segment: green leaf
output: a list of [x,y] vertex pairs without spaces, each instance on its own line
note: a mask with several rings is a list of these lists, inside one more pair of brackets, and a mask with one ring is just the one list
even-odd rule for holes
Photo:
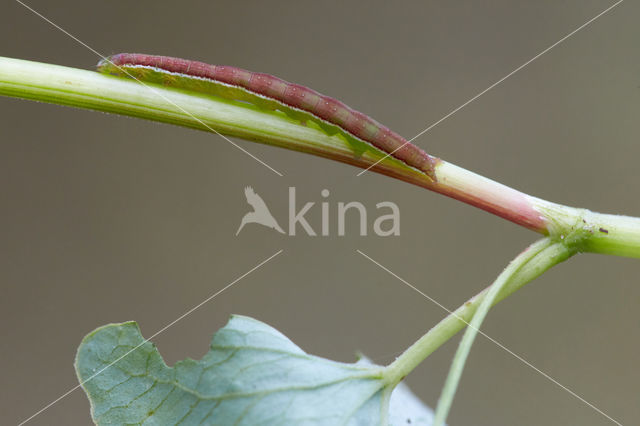
[[408,386],[403,383],[399,383],[394,389],[391,396],[389,414],[389,426],[432,426],[434,419],[434,412],[412,393]]
[[[76,360],[76,370],[81,383],[90,400],[92,417],[97,424],[143,424],[274,425],[383,425],[387,423],[391,389],[383,378],[384,368],[364,362],[350,364],[335,362],[307,354],[282,334],[268,325],[247,317],[233,316],[227,324],[214,335],[210,350],[200,361],[185,359],[168,368],[152,343],[144,340],[137,324],[133,322],[103,326],[86,336],[79,348]],[[395,398],[392,411],[409,410],[410,397]],[[430,412],[426,409],[427,416],[415,411],[408,412],[408,416],[429,418]],[[411,422],[420,425],[431,424]]]

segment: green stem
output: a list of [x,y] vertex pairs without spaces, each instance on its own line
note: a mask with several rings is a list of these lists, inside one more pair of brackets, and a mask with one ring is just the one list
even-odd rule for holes
[[[392,386],[398,383],[428,356],[463,328],[469,324],[480,305],[492,287],[488,287],[465,303],[442,320],[412,345],[407,350],[385,369],[385,380]],[[498,292],[490,305],[493,306],[531,281],[553,266],[567,259],[576,252],[575,247],[546,238],[535,243],[513,261],[509,266],[500,276],[497,280],[505,280],[502,290]]]
[[591,213],[592,222],[593,226],[590,231],[593,234],[583,242],[582,251],[597,253],[640,258],[640,218],[624,216],[595,213]]
[[472,205],[542,234],[558,237],[567,236],[579,242],[579,250],[640,258],[640,219],[620,216],[599,214],[554,203],[530,196],[442,160],[438,160],[435,169],[435,180],[372,147],[360,153],[354,145],[354,141],[339,133],[331,135],[316,126],[303,124],[278,111],[262,110],[253,105],[198,93],[113,77],[95,72],[42,63],[0,57],[0,95],[10,96],[121,114],[219,133],[325,157],[375,171],[440,193]]
[[454,357],[444,386],[441,393],[435,413],[434,426],[442,426],[447,418],[467,359],[476,336],[480,331],[480,327],[494,302],[497,296],[514,274],[543,250],[554,244],[558,245],[562,243],[553,243],[551,239],[547,237],[533,244],[526,250],[513,260],[490,287],[468,326],[465,332]]

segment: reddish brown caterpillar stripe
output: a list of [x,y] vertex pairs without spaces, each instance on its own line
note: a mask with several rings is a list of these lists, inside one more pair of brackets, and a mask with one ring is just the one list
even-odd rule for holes
[[[307,112],[317,118],[337,126],[349,134],[372,145],[408,165],[423,172],[433,180],[436,181],[434,168],[437,160],[393,131],[366,115],[351,108],[338,100],[321,94],[304,86],[290,83],[272,75],[253,72],[238,68],[228,66],[212,65],[200,62],[171,57],[140,54],[120,53],[100,62],[97,69],[101,72],[133,76],[144,81],[144,73],[135,72],[141,68],[151,68],[186,77],[195,77],[242,88],[259,96],[271,99],[289,107]],[[125,69],[124,73],[119,68]]]

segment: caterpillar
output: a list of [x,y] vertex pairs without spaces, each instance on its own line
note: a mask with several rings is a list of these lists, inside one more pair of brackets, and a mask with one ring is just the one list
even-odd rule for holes
[[304,112],[322,122],[335,126],[355,138],[371,145],[407,165],[424,173],[435,182],[435,167],[437,160],[393,131],[366,115],[353,109],[336,99],[321,94],[310,88],[285,81],[269,74],[253,72],[230,66],[212,65],[201,62],[171,57],[130,53],[120,53],[101,60],[97,67],[99,72],[135,78],[140,80],[247,102],[259,106],[281,110],[288,113]]

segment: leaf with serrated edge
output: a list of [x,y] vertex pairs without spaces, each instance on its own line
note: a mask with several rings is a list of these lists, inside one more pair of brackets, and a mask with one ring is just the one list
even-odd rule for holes
[[[232,316],[229,322],[214,335],[210,350],[200,361],[185,359],[168,368],[152,343],[144,340],[136,322],[106,325],[87,335],[79,347],[76,362],[77,375],[90,400],[92,417],[97,424],[191,425],[195,424],[218,425],[387,425],[390,389],[384,384],[382,367],[361,362],[353,364],[340,363],[307,354],[274,328],[248,317]],[[399,404],[394,392],[392,407],[404,407],[410,398],[403,396]],[[431,423],[414,422],[422,426]]]

